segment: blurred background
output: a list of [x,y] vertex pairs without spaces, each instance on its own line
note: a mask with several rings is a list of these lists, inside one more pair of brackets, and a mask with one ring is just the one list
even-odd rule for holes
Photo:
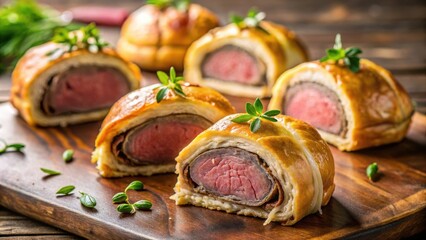
[[[324,50],[332,46],[337,32],[342,34],[344,47],[355,46],[360,47],[363,51],[362,57],[372,60],[393,72],[401,84],[407,89],[418,104],[421,112],[425,112],[426,72],[426,0],[408,0],[404,1],[392,0],[373,1],[369,0],[350,0],[344,1],[326,0],[216,0],[196,0],[192,2],[199,3],[219,15],[223,24],[228,23],[229,13],[235,13],[243,15],[253,6],[266,13],[266,19],[280,23],[295,31],[302,40],[309,52],[311,60],[318,59],[324,55]],[[71,10],[84,18],[90,18],[94,14],[98,17],[103,14],[105,17],[129,13],[135,10],[146,2],[141,0],[49,0],[39,0],[38,2],[52,7],[62,13]],[[118,40],[120,30],[119,26],[101,27],[103,36],[113,44]],[[0,80],[0,101],[5,99],[4,94],[8,89],[9,85],[3,74]],[[89,6],[102,7],[109,7],[115,10],[115,13],[98,11],[94,9],[88,9]],[[13,1],[0,0],[0,5],[3,7]],[[5,34],[0,27],[0,37]]]

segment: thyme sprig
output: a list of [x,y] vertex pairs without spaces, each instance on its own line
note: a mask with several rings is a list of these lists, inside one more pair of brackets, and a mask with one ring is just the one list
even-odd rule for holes
[[245,108],[247,113],[239,116],[231,120],[232,122],[239,123],[244,123],[250,121],[251,121],[250,126],[250,130],[254,133],[260,129],[261,125],[261,119],[264,119],[273,122],[277,122],[277,119],[273,117],[281,113],[280,112],[279,110],[270,110],[263,113],[263,105],[259,98],[256,98],[254,104],[248,103],[247,102]]
[[86,49],[91,52],[95,53],[101,51],[105,47],[109,45],[109,43],[105,42],[100,36],[99,30],[94,23],[82,27],[76,31],[70,31],[64,28],[58,29],[52,39],[53,42],[61,44],[63,46],[54,49],[46,54],[53,59],[55,59],[59,57],[66,53],[74,51],[78,49]]
[[335,39],[335,43],[333,47],[334,48],[327,49],[326,52],[326,56],[320,59],[320,62],[330,61],[334,61],[336,63],[343,62],[343,64],[347,66],[351,71],[357,73],[360,69],[360,59],[358,55],[362,53],[362,50],[356,47],[351,47],[344,49],[342,45],[341,36],[340,34],[337,34]]
[[181,11],[186,11],[188,8],[191,2],[190,0],[147,0],[146,3],[152,5],[156,6],[161,9],[168,7],[173,7]]
[[161,102],[169,91],[171,91],[175,94],[179,96],[184,97],[186,96],[183,90],[181,85],[182,84],[178,83],[184,80],[181,76],[177,77],[176,74],[175,70],[172,66],[170,69],[170,75],[167,75],[165,72],[161,71],[157,71],[157,75],[160,82],[163,86],[161,87],[157,93],[156,98],[157,103]]
[[251,8],[248,12],[246,17],[238,16],[240,15],[231,14],[230,17],[230,21],[235,24],[241,28],[252,27],[256,27],[260,28],[260,23],[266,16],[267,15],[263,12],[259,12],[256,8]]
[[133,181],[125,188],[124,192],[120,192],[114,195],[112,198],[113,203],[116,204],[121,203],[116,208],[118,212],[123,213],[127,213],[132,214],[136,212],[136,210],[147,210],[151,209],[152,205],[151,201],[145,200],[140,200],[132,204],[129,200],[127,193],[128,190],[131,190],[140,191],[144,189],[144,184],[140,181]]

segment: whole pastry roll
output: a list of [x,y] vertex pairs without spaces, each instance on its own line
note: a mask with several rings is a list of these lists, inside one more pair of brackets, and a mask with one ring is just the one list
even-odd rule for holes
[[408,129],[413,111],[413,106],[407,93],[394,78],[391,73],[382,67],[366,59],[360,59],[350,54],[360,50],[356,48],[346,49],[349,54],[341,56],[349,60],[340,59],[336,61],[330,61],[327,57],[323,58],[322,62],[318,61],[302,64],[282,74],[275,85],[269,109],[281,109],[284,114],[306,121],[316,127],[324,139],[342,150],[351,151],[399,141],[403,139]]
[[216,210],[224,211],[241,215],[252,216],[266,219],[265,224],[275,220],[287,225],[293,225],[306,215],[320,211],[322,206],[327,204],[334,190],[334,160],[326,143],[314,128],[304,122],[282,115],[275,116],[277,122],[273,122],[262,119],[260,128],[254,133],[250,130],[249,124],[243,124],[232,122],[237,117],[241,117],[241,114],[235,114],[224,118],[199,135],[186,147],[182,150],[176,159],[178,178],[175,188],[175,193],[172,197],[178,205],[190,204]]
[[92,161],[97,163],[100,174],[105,177],[117,177],[133,175],[149,175],[161,173],[174,172],[175,168],[175,158],[181,149],[187,145],[194,137],[220,119],[227,115],[234,113],[234,109],[222,95],[211,89],[182,83],[177,89],[171,90],[164,86],[154,85],[142,88],[128,94],[115,103],[103,123],[95,144],[96,148],[92,155]]
[[211,29],[219,26],[219,21],[215,14],[203,7],[197,4],[189,4],[187,0],[177,0],[173,1],[147,1],[148,5],[143,6],[132,14],[125,22],[122,28],[120,37],[117,47],[118,51],[123,57],[137,64],[142,68],[148,70],[168,70],[172,65],[178,70],[182,70],[184,57],[188,48],[191,43],[199,38]]
[[[55,42],[51,42],[32,48],[21,58],[13,72],[12,77],[11,100],[13,105],[28,124],[44,126],[62,126],[102,119],[107,113],[111,105],[125,94],[139,87],[141,75],[137,66],[120,57],[113,49],[106,47],[104,42],[100,40],[96,28],[92,24],[77,32],[62,32],[54,38]],[[75,36],[79,38],[75,45],[65,43]],[[83,41],[84,36],[94,42],[89,44]]]
[[272,88],[276,80],[283,71],[307,60],[307,54],[293,32],[282,26],[268,21],[262,21],[264,14],[251,12],[248,17],[240,22],[236,21],[226,26],[212,30],[191,45],[185,58],[185,80],[205,86],[211,87],[223,93],[231,95],[247,97],[259,97],[270,96]]

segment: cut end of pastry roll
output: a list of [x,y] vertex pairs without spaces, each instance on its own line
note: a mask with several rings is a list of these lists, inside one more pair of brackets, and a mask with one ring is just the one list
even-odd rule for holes
[[336,146],[341,150],[351,151],[400,141],[404,138],[409,126],[413,112],[413,106],[407,93],[386,69],[363,58],[360,63],[361,70],[355,74],[348,67],[327,63],[312,62],[302,64],[282,74],[274,87],[273,94],[269,107],[271,109],[281,109],[284,114],[288,115],[307,122],[316,127],[326,141]]
[[321,211],[321,207],[327,204],[334,190],[334,160],[327,144],[313,127],[304,122],[282,115],[276,116],[277,122],[262,120],[258,131],[252,134],[248,123],[239,124],[231,121],[241,114],[234,114],[224,118],[200,134],[186,147],[182,150],[176,159],[177,163],[176,170],[179,175],[177,183],[174,189],[175,193],[172,197],[178,205],[190,204],[215,210],[219,210],[242,215],[266,218],[265,225],[274,220],[287,225],[293,225],[305,216],[309,214]]
[[31,125],[48,126],[63,126],[102,119],[114,102],[127,93],[139,87],[141,75],[137,66],[119,57],[114,50],[105,47],[101,52],[93,53],[83,49],[73,51],[62,55],[54,60],[48,53],[62,46],[50,42],[31,49],[21,58],[13,72],[12,77],[11,102],[26,122]]
[[186,97],[175,96],[170,90],[161,102],[157,103],[156,98],[160,85],[154,85],[139,89],[121,98],[111,109],[103,123],[95,144],[96,148],[92,155],[92,161],[97,163],[100,174],[105,177],[115,177],[141,175],[150,175],[175,171],[175,158],[184,147],[189,143],[200,133],[225,116],[235,112],[229,101],[219,93],[214,90],[191,85],[185,83],[182,87]]
[[172,65],[180,72],[183,68],[183,63],[186,52],[191,43],[199,38],[211,29],[219,26],[219,20],[216,15],[205,8],[197,4],[190,4],[187,11],[182,11],[173,7],[169,7],[161,9],[153,5],[145,5],[130,15],[123,25],[120,38],[117,45],[117,51],[125,58],[137,64],[142,68],[148,70],[168,70]]
[[242,29],[235,24],[230,24],[224,27],[214,29],[192,44],[185,58],[185,80],[205,86],[211,87],[226,94],[247,97],[261,97],[270,96],[272,87],[275,81],[283,71],[300,63],[307,60],[306,52],[296,37],[295,34],[282,26],[264,20],[260,24],[261,28],[251,27]]

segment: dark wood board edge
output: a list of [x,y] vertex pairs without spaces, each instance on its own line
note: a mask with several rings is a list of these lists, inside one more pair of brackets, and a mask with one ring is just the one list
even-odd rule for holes
[[380,226],[355,233],[344,237],[344,238],[348,240],[357,239],[399,239],[414,236],[420,233],[426,233],[426,208],[423,209],[411,215],[405,217],[393,222]]
[[[67,224],[67,221],[59,221],[56,219],[66,219],[73,215],[78,219],[79,214],[72,209],[55,204],[44,202],[40,204],[43,201],[36,196],[25,193],[21,190],[13,189],[0,185],[0,204],[5,207],[21,214],[67,231],[89,239],[154,239],[141,232],[133,232],[129,231],[125,228],[122,228],[103,222],[102,225],[109,224],[106,228],[102,226],[98,220],[89,216],[86,216],[86,222],[82,223],[76,223],[72,225]],[[40,208],[43,208],[41,215],[36,212],[41,212]],[[90,210],[82,209],[85,211],[92,211]],[[87,226],[91,226],[88,229]]]

